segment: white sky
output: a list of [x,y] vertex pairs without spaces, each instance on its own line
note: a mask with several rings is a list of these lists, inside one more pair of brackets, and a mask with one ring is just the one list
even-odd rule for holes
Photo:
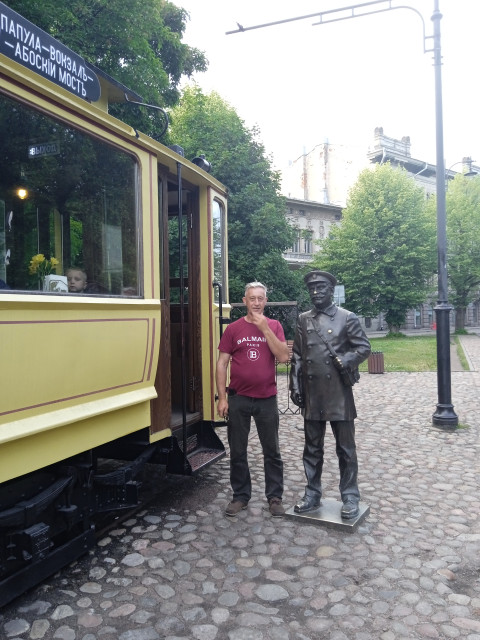
[[[237,29],[237,22],[247,27],[352,5],[354,0],[174,0],[176,4],[186,9],[190,16],[184,41],[204,51],[209,61],[209,70],[204,74],[197,74],[195,79],[205,92],[215,90],[232,105],[248,126],[258,125],[261,132],[260,138],[279,169],[326,140],[334,144],[357,145],[367,150],[372,145],[374,128],[382,125],[385,135],[397,138],[410,135],[412,157],[436,164],[435,79],[432,53],[424,53],[422,20],[412,10],[401,9],[313,27],[314,18],[228,35],[224,32]],[[444,154],[447,169],[468,155],[480,165],[480,93],[478,68],[480,47],[480,0],[438,0],[443,18],[440,22],[442,59]],[[434,0],[392,0],[392,6],[410,5],[423,15],[426,36],[433,35]],[[434,39],[426,39],[427,48],[431,48]],[[460,163],[453,170],[461,170]]]

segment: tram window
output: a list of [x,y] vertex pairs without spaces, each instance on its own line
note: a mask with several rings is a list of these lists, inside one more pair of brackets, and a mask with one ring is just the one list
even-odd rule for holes
[[[189,295],[188,246],[188,225],[186,216],[182,216],[182,239],[180,244],[179,237],[179,220],[176,214],[174,217],[169,217],[168,222],[169,262],[170,288],[170,304],[177,304],[181,302],[183,297],[183,303],[188,305]],[[180,253],[183,257],[180,261]]]
[[[214,199],[212,210],[213,232],[213,244],[214,280],[222,285],[222,302],[226,304],[226,271],[225,240],[225,210],[221,203]],[[218,288],[214,287],[215,302],[218,303]]]
[[67,270],[73,267],[87,273],[87,287],[82,293],[113,295],[139,295],[137,199],[137,164],[133,157],[89,135],[6,97],[0,95],[0,135],[3,145],[0,175],[0,277],[11,290],[44,290],[46,273],[58,277],[52,291],[65,291]]
[[158,200],[159,222],[159,253],[160,275],[160,298],[165,300],[166,294],[165,272],[166,268],[165,261],[165,234],[163,204],[164,199],[163,196],[163,182],[161,178],[158,179]]

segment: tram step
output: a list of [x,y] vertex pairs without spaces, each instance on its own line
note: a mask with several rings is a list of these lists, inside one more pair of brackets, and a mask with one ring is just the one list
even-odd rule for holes
[[214,463],[224,457],[225,457],[225,450],[221,451],[213,449],[202,449],[192,454],[187,456],[193,474],[204,468]]
[[226,455],[224,446],[215,432],[213,423],[206,421],[202,421],[188,427],[185,434],[182,429],[178,429],[173,436],[171,446],[168,457],[167,468],[167,473],[186,475],[192,475],[220,459]]

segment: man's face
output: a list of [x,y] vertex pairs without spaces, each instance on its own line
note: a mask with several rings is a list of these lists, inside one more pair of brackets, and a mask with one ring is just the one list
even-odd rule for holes
[[319,277],[315,282],[311,282],[307,285],[311,300],[316,308],[321,309],[328,307],[331,303],[333,292],[333,287],[330,281],[324,278]]
[[264,289],[260,287],[252,287],[247,290],[246,295],[243,299],[243,301],[247,308],[247,313],[263,313],[267,299]]

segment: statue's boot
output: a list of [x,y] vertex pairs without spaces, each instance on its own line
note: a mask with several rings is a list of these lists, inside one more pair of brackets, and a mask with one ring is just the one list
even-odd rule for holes
[[305,495],[295,504],[294,509],[294,513],[306,513],[315,510],[319,508],[321,504],[321,494],[313,496]]

